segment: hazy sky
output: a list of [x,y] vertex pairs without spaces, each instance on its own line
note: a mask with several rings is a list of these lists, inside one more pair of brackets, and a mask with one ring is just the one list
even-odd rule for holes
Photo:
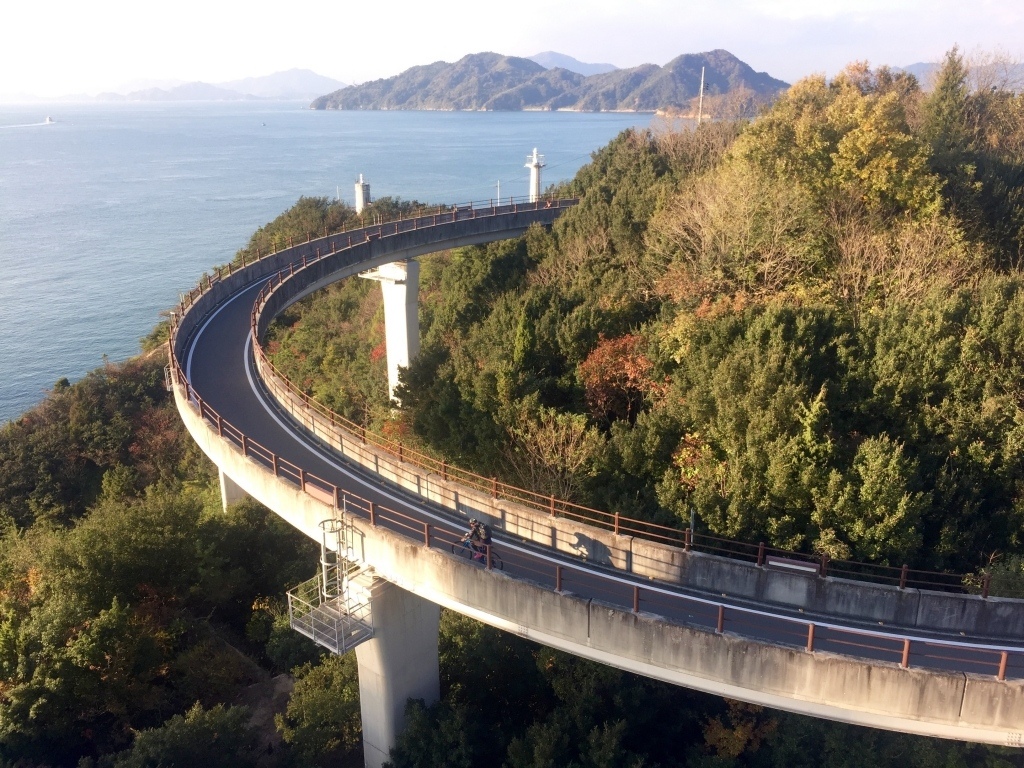
[[589,62],[609,62],[624,68],[647,62],[663,64],[682,53],[725,48],[758,70],[791,81],[813,72],[833,73],[854,59],[896,65],[936,60],[955,43],[967,51],[996,49],[1021,59],[1024,52],[1024,0],[611,0],[524,0],[508,3],[491,0],[384,0],[306,0],[300,3],[223,0],[179,0],[170,4],[131,0],[9,0],[0,11],[0,94],[22,93],[49,96],[112,90],[124,83],[145,80],[224,81],[302,67],[351,83],[391,76],[411,66],[487,50],[523,57],[552,49]]

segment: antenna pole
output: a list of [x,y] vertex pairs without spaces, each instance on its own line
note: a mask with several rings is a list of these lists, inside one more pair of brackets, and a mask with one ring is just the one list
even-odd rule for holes
[[701,80],[700,84],[699,103],[698,119],[697,124],[700,125],[702,121],[702,110],[704,90],[705,76],[705,68],[706,67],[702,66]]

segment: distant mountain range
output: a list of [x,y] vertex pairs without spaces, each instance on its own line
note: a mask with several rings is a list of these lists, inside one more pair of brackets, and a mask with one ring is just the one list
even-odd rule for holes
[[567,55],[551,51],[547,51],[528,57],[532,61],[539,64],[547,69],[562,68],[586,76],[614,71],[618,69],[615,65],[604,63],[585,63]]
[[255,77],[215,84],[195,82],[166,87],[155,87],[132,91],[126,94],[110,93],[101,94],[97,98],[104,101],[223,101],[264,99],[309,101],[327,90],[334,90],[345,87],[344,83],[305,69],[294,69],[261,77]]
[[556,53],[537,54],[542,61],[563,62],[551,69],[534,60],[491,53],[470,54],[454,63],[440,62],[411,68],[396,76],[340,89],[312,101],[311,109],[379,110],[503,110],[656,111],[688,111],[699,92],[702,66],[706,68],[705,95],[719,96],[739,91],[768,100],[788,87],[787,83],[756,71],[727,51],[717,50],[703,53],[681,55],[662,67],[650,64],[583,75],[564,66],[573,63],[585,67],[609,67],[613,65],[587,65]]

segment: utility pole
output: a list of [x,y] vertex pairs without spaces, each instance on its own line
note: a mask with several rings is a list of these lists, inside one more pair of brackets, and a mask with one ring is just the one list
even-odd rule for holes
[[702,121],[702,110],[704,90],[705,76],[705,68],[706,67],[702,66],[701,80],[700,84],[699,103],[698,120],[697,124],[700,125]]

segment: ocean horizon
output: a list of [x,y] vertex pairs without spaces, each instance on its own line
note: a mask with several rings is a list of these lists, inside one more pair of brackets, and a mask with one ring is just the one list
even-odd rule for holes
[[501,197],[527,195],[529,174],[524,161],[535,146],[546,159],[543,186],[571,178],[593,153],[628,127],[647,127],[655,117],[649,113],[373,111],[311,111],[304,102],[95,103],[0,104],[0,258],[6,278],[0,285],[0,423],[5,423],[39,402],[60,378],[77,380],[106,361],[120,361],[139,353],[139,342],[206,270],[230,260],[254,232],[305,196],[339,197],[352,205],[354,180],[363,173],[374,199],[389,196],[430,204],[481,201]]

